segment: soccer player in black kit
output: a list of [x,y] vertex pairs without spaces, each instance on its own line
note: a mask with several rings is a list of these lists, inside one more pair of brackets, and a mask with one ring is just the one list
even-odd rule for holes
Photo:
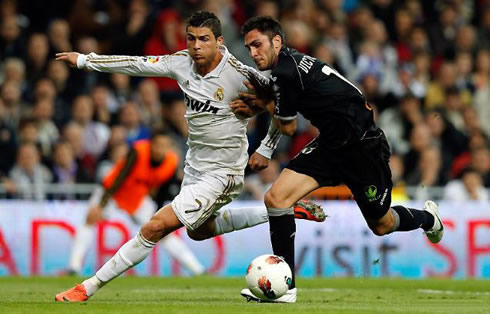
[[[271,114],[281,133],[292,136],[296,130],[296,116],[298,111],[320,131],[319,137],[310,143],[289,163],[266,194],[264,200],[269,213],[270,235],[274,254],[284,257],[294,273],[294,241],[296,229],[292,205],[311,191],[323,186],[333,186],[344,183],[349,187],[370,229],[377,235],[384,235],[397,231],[407,231],[422,228],[431,242],[438,243],[443,235],[443,225],[439,217],[437,204],[432,201],[426,201],[423,210],[391,205],[392,180],[389,165],[390,149],[382,130],[375,125],[373,118],[373,111],[358,88],[327,64],[284,45],[284,37],[280,24],[272,18],[260,16],[252,18],[245,23],[242,29],[246,46],[260,71],[271,70],[270,83],[273,93],[272,101],[266,101],[264,96],[248,94],[240,95],[248,100],[248,105],[262,107]],[[287,294],[276,300],[276,302],[292,303],[296,301],[296,291],[294,280]],[[257,300],[248,289],[244,289],[241,294],[249,300]]]

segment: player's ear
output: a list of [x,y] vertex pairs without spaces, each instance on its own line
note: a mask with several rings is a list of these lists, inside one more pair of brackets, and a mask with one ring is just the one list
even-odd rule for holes
[[218,45],[222,45],[224,40],[224,37],[223,36],[219,36],[217,39]]
[[280,49],[282,44],[282,41],[281,36],[277,35],[275,35],[272,40],[273,45],[274,49]]

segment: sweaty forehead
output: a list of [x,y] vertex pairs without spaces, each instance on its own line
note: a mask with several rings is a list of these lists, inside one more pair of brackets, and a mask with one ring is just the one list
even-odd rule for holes
[[262,33],[256,29],[253,30],[247,33],[246,34],[244,40],[245,38],[245,44],[248,45],[256,41],[261,41],[268,40],[268,39],[267,35]]
[[214,35],[210,28],[206,27],[195,27],[189,26],[187,29],[186,33],[195,37],[209,36],[210,38],[214,38]]

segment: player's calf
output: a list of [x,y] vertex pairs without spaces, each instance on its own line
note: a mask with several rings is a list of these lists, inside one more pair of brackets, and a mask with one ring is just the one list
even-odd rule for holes
[[366,220],[368,224],[368,226],[374,234],[378,236],[382,236],[391,233],[396,230],[396,224],[392,209],[390,209],[386,215],[380,219],[378,220],[372,220],[368,218]]

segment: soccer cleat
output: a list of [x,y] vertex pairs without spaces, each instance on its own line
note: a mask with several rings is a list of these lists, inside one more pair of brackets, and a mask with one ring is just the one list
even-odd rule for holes
[[55,296],[55,301],[66,302],[83,302],[88,300],[89,298],[86,294],[86,290],[83,284],[76,284],[75,287],[60,293]]
[[324,212],[322,206],[318,205],[311,201],[300,199],[294,206],[294,210],[295,218],[300,219],[310,220],[318,222],[324,222],[327,216]]
[[438,205],[434,202],[430,200],[426,201],[423,209],[433,215],[434,219],[434,223],[433,227],[429,230],[425,231],[425,233],[431,243],[439,243],[441,240],[443,236],[444,232],[444,227],[442,222],[439,216],[438,209]]
[[247,302],[254,301],[260,303],[296,303],[297,293],[297,289],[295,288],[289,290],[282,296],[274,300],[263,300],[258,298],[247,288],[241,290],[241,295],[246,298]]

